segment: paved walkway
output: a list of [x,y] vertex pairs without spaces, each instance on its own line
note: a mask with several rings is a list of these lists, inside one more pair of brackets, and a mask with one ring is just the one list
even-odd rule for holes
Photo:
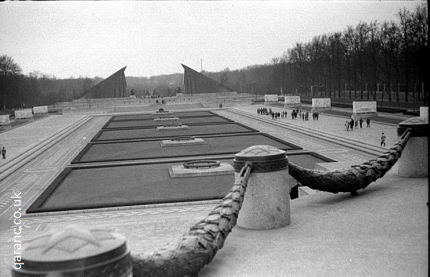
[[[240,123],[244,124],[260,131],[274,136],[300,146],[305,150],[312,151],[337,161],[342,162],[352,163],[354,164],[363,162],[374,158],[376,156],[368,154],[322,139],[316,137],[312,137],[302,133],[296,132],[293,130],[288,130],[282,127],[272,125],[260,122],[253,119],[245,117],[232,113],[227,110],[222,110],[215,112],[221,115]],[[334,118],[329,117],[328,120],[332,120]],[[266,115],[261,117],[266,118]],[[242,108],[246,110],[246,107]]]
[[0,134],[0,147],[5,146],[7,150],[7,159],[0,159],[0,166],[8,162],[24,152],[50,137],[61,130],[83,118],[86,115],[78,114],[66,114],[64,115],[51,115],[25,124],[1,133]]
[[[219,251],[213,262],[201,272],[201,276],[427,276],[428,266],[428,210],[426,205],[428,192],[427,178],[411,179],[397,177],[395,167],[385,177],[354,197],[347,194],[333,194],[320,192],[292,201],[292,224],[284,228],[268,231],[252,231],[235,228],[229,237],[223,249]],[[205,216],[215,204],[202,203],[165,206],[135,207],[123,209],[88,210],[84,213],[33,215],[22,215],[23,240],[27,240],[48,230],[59,228],[71,223],[113,229],[126,236],[132,253],[150,252],[177,238],[193,224]],[[14,192],[22,192],[21,211],[25,210],[86,144],[83,138],[90,139],[106,121],[108,117],[95,117],[37,158],[0,182],[1,193],[0,198],[0,276],[8,276],[13,257],[13,215],[17,208],[13,206],[10,198]],[[281,138],[286,138],[308,150],[318,152],[341,161],[357,161],[373,157],[336,144],[260,122],[230,114],[230,118],[245,123],[249,123],[263,131]],[[335,123],[338,117],[326,117],[323,124]],[[365,141],[374,141],[370,136],[362,136]],[[244,106],[243,109],[254,109],[258,106]],[[38,138],[31,136],[35,140],[29,143],[36,143]],[[301,122],[296,124],[307,124],[311,122]]]
[[428,192],[427,179],[412,179],[400,178],[393,171],[355,197],[345,194],[318,193],[291,201],[291,225],[278,229],[266,231],[257,231],[235,228],[227,239],[224,248],[218,252],[211,264],[204,269],[199,276],[241,276],[245,277],[272,276],[373,276],[377,277],[428,276],[428,208],[426,204]]
[[[282,118],[276,119],[277,121],[286,122],[293,125],[301,126],[333,134],[340,137],[358,140],[369,143],[376,146],[380,146],[380,140],[383,131],[386,136],[386,147],[391,147],[398,139],[395,125],[391,124],[387,124],[371,121],[370,129],[366,127],[366,123],[363,124],[363,128],[354,128],[353,131],[347,131],[345,125],[347,118],[342,116],[335,116],[328,114],[320,113],[319,120],[312,120],[311,114],[308,121],[304,121],[300,118],[293,120],[291,118],[291,109],[287,109],[288,113],[287,118]],[[256,105],[249,105],[237,107],[238,109],[256,114],[258,108],[264,106]],[[276,107],[269,107],[274,111],[280,112],[284,109]],[[263,115],[259,115],[262,117],[269,118],[269,116]],[[404,119],[411,118],[408,116],[404,116]]]

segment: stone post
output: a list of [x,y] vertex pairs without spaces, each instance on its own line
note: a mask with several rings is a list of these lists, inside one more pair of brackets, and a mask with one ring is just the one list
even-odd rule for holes
[[418,117],[414,117],[399,123],[397,131],[400,137],[406,129],[410,128],[412,131],[408,142],[398,162],[398,175],[404,177],[411,177],[413,178],[428,177],[428,136],[427,131],[429,127],[428,120]]
[[126,239],[122,236],[104,229],[77,227],[79,226],[68,226],[60,231],[52,231],[37,237],[26,243],[26,247],[23,249],[20,263],[15,263],[12,269],[12,276],[17,277],[28,277],[35,276],[39,277],[58,276],[81,276],[94,277],[101,276],[124,277],[132,277],[132,266],[130,254],[126,244]]
[[428,106],[421,106],[420,109],[420,118],[423,120],[428,122],[429,115],[429,111]]
[[234,162],[236,176],[244,164],[248,162],[252,164],[252,169],[250,177],[248,181],[248,185],[243,204],[237,222],[238,226],[249,229],[263,230],[283,227],[290,224],[290,190],[292,185],[295,185],[294,180],[288,173],[288,160],[284,151],[278,149],[272,146],[264,145],[258,145],[247,148],[235,155]]

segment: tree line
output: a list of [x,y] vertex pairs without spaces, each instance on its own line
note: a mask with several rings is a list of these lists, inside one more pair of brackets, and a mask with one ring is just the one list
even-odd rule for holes
[[29,108],[40,105],[50,105],[58,102],[69,101],[80,97],[97,82],[102,78],[93,79],[80,77],[80,78],[57,79],[53,76],[46,75],[39,72],[33,72],[28,75],[23,75],[20,66],[14,62],[13,58],[3,54],[0,58],[0,111],[6,113],[10,113],[12,109]]
[[[428,58],[428,16],[426,4],[422,4],[413,11],[403,9],[398,12],[397,21],[385,22],[362,22],[354,26],[349,26],[343,31],[319,35],[307,42],[297,42],[294,47],[284,52],[282,56],[273,58],[270,62],[262,65],[253,65],[237,70],[225,69],[219,72],[202,72],[206,75],[239,92],[255,94],[298,94],[304,97],[330,97],[340,100],[345,99],[380,100],[395,103],[428,103],[428,69],[426,65]],[[3,55],[0,59],[0,109],[4,110],[39,105],[48,105],[57,102],[68,101],[78,98],[102,78],[79,78],[60,79],[37,72],[31,73],[27,76],[21,74],[22,70],[10,57]],[[134,94],[143,96],[154,93],[167,96],[181,91],[183,74],[173,74],[147,77],[127,77],[128,91],[133,90]]]
[[295,44],[293,48],[289,49],[280,57],[273,58],[270,64],[252,66],[239,70],[231,71],[227,69],[211,75],[221,81],[227,77],[228,84],[238,91],[260,94],[272,93],[297,94],[304,96],[323,96],[336,98],[361,99],[375,99],[382,96],[388,101],[406,102],[417,101],[428,102],[428,68],[426,64],[428,60],[428,14],[426,5],[419,5],[414,12],[403,9],[398,12],[398,22],[362,22],[354,27],[350,26],[342,32],[336,32],[317,36],[308,42]]

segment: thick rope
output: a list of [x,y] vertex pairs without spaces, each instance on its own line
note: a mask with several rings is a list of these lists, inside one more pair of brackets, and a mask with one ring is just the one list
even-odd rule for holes
[[301,185],[309,187],[313,189],[334,193],[343,192],[350,192],[354,195],[357,190],[366,188],[369,184],[382,177],[387,173],[400,157],[402,152],[410,136],[411,129],[407,129],[396,144],[385,153],[374,160],[370,160],[360,165],[354,166],[348,169],[342,170],[325,171],[311,170],[301,167],[292,163],[289,163],[289,172]]
[[196,276],[201,269],[212,260],[218,250],[222,248],[228,235],[236,224],[239,212],[243,202],[246,189],[251,170],[251,166],[247,163],[241,170],[239,178],[236,179],[233,186],[228,194],[223,198],[222,202],[211,211],[208,216],[191,227],[187,233],[185,233],[177,243],[168,245],[160,250],[150,254],[132,255],[133,266],[133,276],[158,276],[162,277],[179,276]]

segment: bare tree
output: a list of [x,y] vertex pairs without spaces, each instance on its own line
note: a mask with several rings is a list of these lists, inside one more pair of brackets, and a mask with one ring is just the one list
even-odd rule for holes
[[0,70],[4,75],[9,74],[19,74],[23,71],[22,70],[18,64],[13,60],[13,58],[6,55],[1,55],[0,58]]

